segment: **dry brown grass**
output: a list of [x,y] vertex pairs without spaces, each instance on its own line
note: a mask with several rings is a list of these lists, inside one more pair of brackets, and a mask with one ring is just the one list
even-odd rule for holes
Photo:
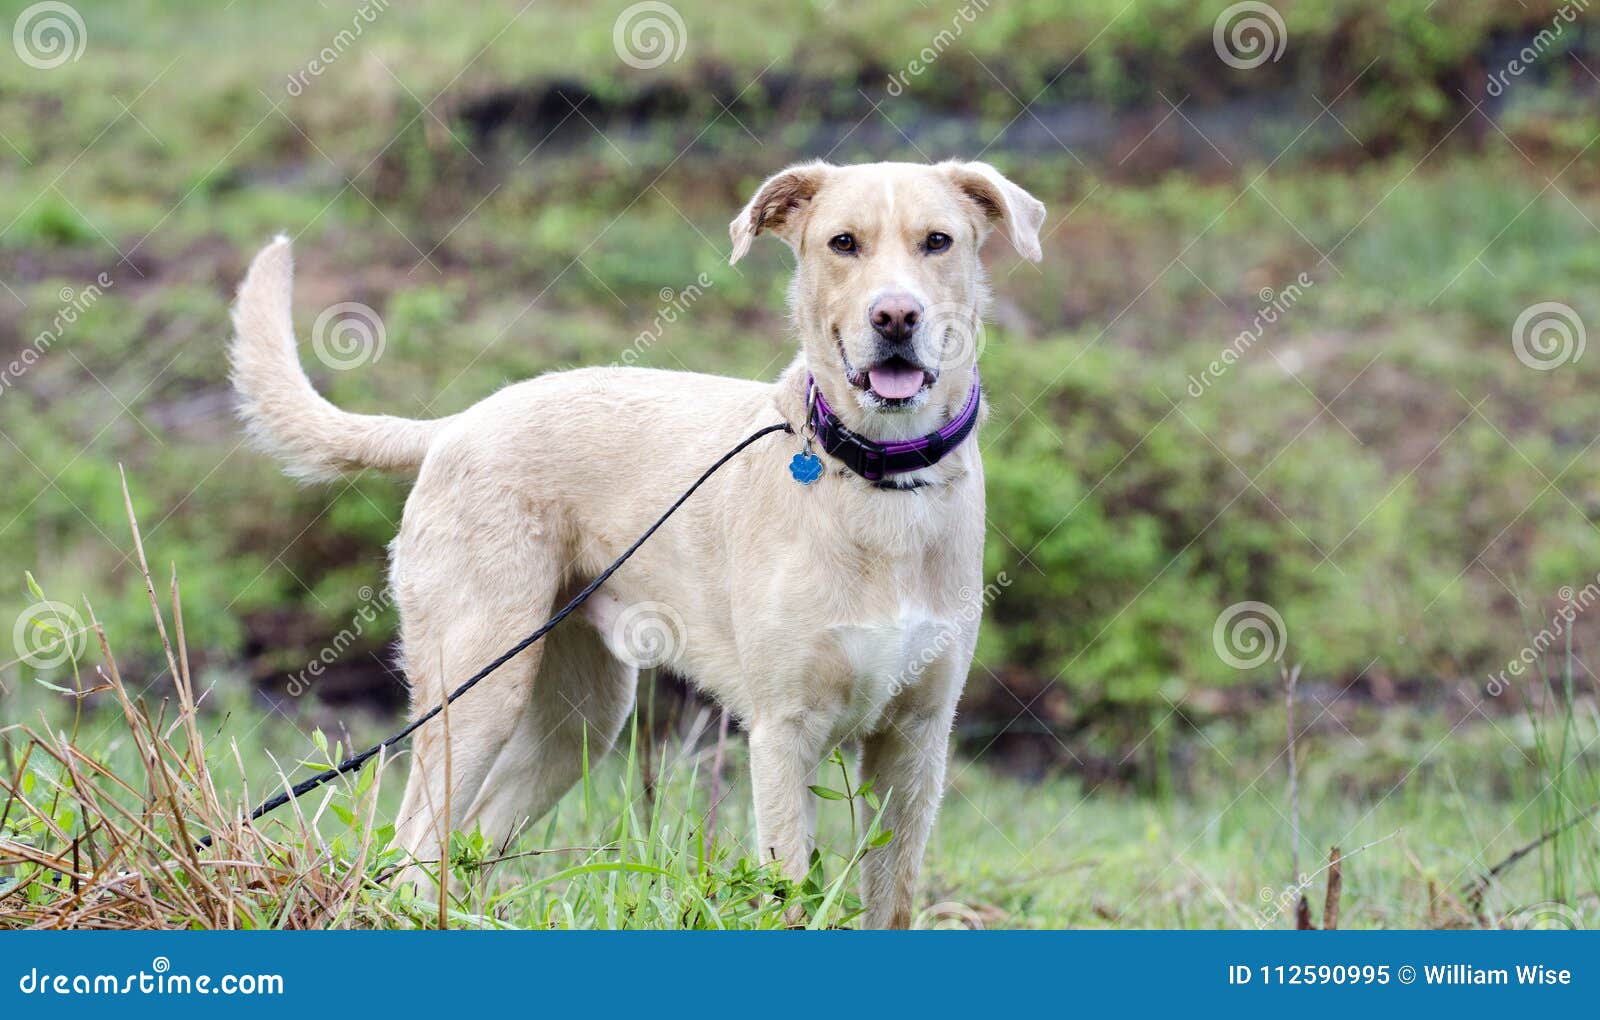
[[173,688],[154,715],[145,702],[130,695],[102,627],[90,608],[88,617],[105,664],[94,668],[95,681],[79,696],[110,692],[120,707],[124,731],[98,747],[131,744],[140,766],[137,772],[112,766],[110,754],[78,746],[71,734],[16,726],[3,730],[16,762],[11,776],[0,776],[5,798],[0,810],[0,879],[15,879],[0,897],[0,928],[95,929],[281,928],[308,929],[389,924],[394,921],[378,897],[363,894],[377,890],[373,817],[377,804],[377,776],[356,799],[360,837],[355,853],[335,854],[293,801],[269,834],[246,820],[249,790],[227,795],[218,788],[199,726],[175,574],[170,584],[173,637],[169,638],[130,504],[128,510],[137,560],[144,577]]

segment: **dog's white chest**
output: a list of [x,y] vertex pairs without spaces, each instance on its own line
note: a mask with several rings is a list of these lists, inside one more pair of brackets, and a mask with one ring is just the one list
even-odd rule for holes
[[868,733],[875,729],[884,710],[902,691],[919,683],[921,679],[959,639],[953,621],[936,618],[917,607],[903,607],[898,617],[890,621],[868,624],[839,624],[830,628],[850,670],[849,693],[840,728],[847,732]]

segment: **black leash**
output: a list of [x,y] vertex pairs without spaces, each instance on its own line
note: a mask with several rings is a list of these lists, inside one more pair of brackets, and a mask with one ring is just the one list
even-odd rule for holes
[[[445,704],[451,704],[508,661],[542,638],[586,601],[613,574],[716,472],[754,442],[774,432],[793,433],[793,427],[786,422],[763,427],[743,440],[712,464],[638,539],[559,611],[531,634],[504,652],[449,694]],[[435,706],[389,738],[297,784],[288,791],[277,795],[262,803],[250,813],[249,820],[254,821],[289,802],[345,774],[358,770],[376,755],[402,741],[442,711],[444,704]],[[209,833],[198,842],[197,849],[210,848],[214,839]]]

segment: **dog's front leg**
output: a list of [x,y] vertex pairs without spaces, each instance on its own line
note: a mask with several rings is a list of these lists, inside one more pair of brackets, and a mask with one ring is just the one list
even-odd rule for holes
[[825,750],[826,730],[819,732],[817,721],[794,716],[775,716],[755,719],[748,738],[760,860],[779,862],[785,876],[797,881],[803,879],[808,870],[814,835],[809,786]]
[[949,737],[954,715],[954,697],[944,703],[909,712],[891,714],[879,731],[862,741],[862,778],[871,780],[878,795],[886,799],[880,826],[893,832],[888,845],[868,852],[861,865],[866,927],[906,929],[911,923],[922,857],[943,795]]

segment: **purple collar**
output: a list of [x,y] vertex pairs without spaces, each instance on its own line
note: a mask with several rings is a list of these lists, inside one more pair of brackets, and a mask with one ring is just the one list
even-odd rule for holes
[[932,466],[961,444],[974,429],[980,408],[981,382],[975,365],[973,372],[973,384],[964,406],[951,421],[937,431],[912,440],[881,443],[863,437],[844,426],[833,412],[813,378],[808,375],[807,397],[810,408],[810,424],[817,440],[826,452],[868,481],[881,485],[890,476]]

